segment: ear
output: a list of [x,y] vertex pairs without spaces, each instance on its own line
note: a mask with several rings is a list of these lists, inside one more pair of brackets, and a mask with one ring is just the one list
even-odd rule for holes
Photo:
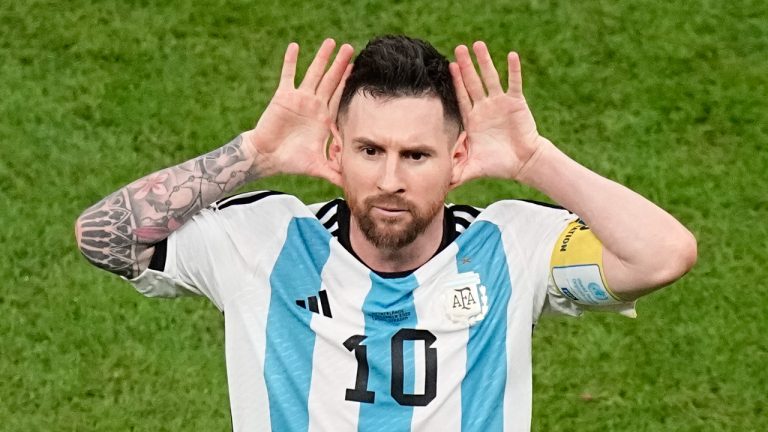
[[460,185],[463,172],[469,157],[469,149],[466,131],[461,131],[453,147],[452,154],[452,173],[450,187],[452,189]]
[[341,157],[342,153],[343,143],[340,132],[335,124],[332,124],[330,129],[332,135],[330,144],[328,148],[328,159],[332,168],[340,173],[341,171]]

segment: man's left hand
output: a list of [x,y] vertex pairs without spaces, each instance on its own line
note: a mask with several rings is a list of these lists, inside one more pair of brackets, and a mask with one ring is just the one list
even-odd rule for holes
[[469,157],[458,185],[475,178],[488,177],[518,179],[525,170],[527,163],[535,161],[536,151],[547,141],[538,134],[534,119],[523,95],[521,69],[519,57],[514,51],[507,55],[509,75],[507,92],[503,90],[498,73],[493,63],[485,42],[478,41],[472,45],[480,70],[480,76],[476,71],[467,46],[461,45],[455,49],[456,62],[449,64],[468,140]]

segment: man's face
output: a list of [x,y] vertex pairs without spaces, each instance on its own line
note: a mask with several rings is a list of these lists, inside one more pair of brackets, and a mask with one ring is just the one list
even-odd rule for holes
[[334,144],[331,149],[331,157],[338,162],[342,177],[342,186],[354,220],[367,239],[376,247],[390,250],[402,248],[415,240],[437,217],[441,217],[445,197],[454,179],[458,178],[460,163],[466,155],[463,142],[458,140],[458,126],[445,121],[441,102],[437,97],[405,97],[390,99],[375,98],[358,93],[352,100],[340,124],[343,145]]

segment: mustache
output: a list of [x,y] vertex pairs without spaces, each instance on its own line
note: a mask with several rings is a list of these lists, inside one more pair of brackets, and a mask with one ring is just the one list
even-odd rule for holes
[[365,199],[364,204],[366,209],[369,210],[375,207],[393,208],[404,209],[412,212],[413,207],[412,203],[398,195],[392,194],[380,194]]

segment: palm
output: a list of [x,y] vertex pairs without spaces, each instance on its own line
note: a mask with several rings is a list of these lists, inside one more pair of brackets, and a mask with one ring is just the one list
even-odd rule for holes
[[468,180],[481,177],[515,178],[536,150],[539,142],[535,121],[523,96],[519,60],[516,55],[509,54],[509,89],[504,93],[498,75],[484,44],[477,42],[473,48],[477,56],[482,76],[482,80],[475,70],[466,47],[457,47],[456,54],[458,64],[450,65],[467,135],[470,155],[462,175],[462,183]]
[[250,135],[252,149],[266,161],[263,166],[268,166],[275,173],[302,174],[324,178],[338,185],[339,173],[332,169],[325,155],[325,146],[330,134],[344,82],[350,70],[348,65],[352,55],[352,46],[344,45],[340,48],[335,60],[326,72],[325,69],[335,44],[330,38],[323,43],[298,88],[294,84],[295,71],[298,54],[298,45],[290,44],[286,52],[279,86],[275,94]]
[[263,138],[265,144],[258,148],[261,153],[275,158],[284,173],[315,174],[314,168],[324,163],[323,149],[330,132],[330,112],[327,105],[315,95],[294,90],[292,91],[278,90],[256,125],[259,136]]
[[535,149],[532,144],[538,135],[535,123],[524,99],[520,100],[505,94],[488,98],[474,105],[472,109],[466,117],[465,124],[471,152],[471,156],[465,169],[470,171],[465,174],[473,178],[486,176],[495,177],[506,177],[519,170]]

